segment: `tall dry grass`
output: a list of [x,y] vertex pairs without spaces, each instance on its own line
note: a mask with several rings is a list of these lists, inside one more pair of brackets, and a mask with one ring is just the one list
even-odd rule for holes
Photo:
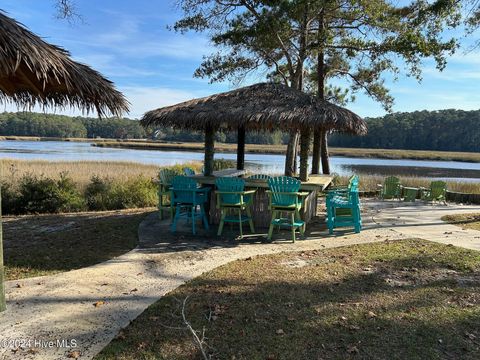
[[[0,165],[2,180],[13,182],[27,174],[44,175],[50,178],[56,179],[60,178],[60,174],[67,173],[80,188],[84,188],[90,181],[93,176],[97,176],[122,182],[141,175],[147,177],[156,178],[160,167],[156,165],[150,165],[128,162],[83,161],[67,162],[56,162],[33,160],[24,160],[2,159]],[[199,170],[202,165],[198,161],[176,166],[180,169],[186,166]]]
[[[3,180],[14,181],[20,178],[25,174],[45,175],[51,178],[58,179],[61,173],[67,173],[78,185],[82,189],[88,184],[93,176],[98,176],[102,178],[108,178],[112,180],[125,181],[141,175],[152,178],[156,178],[160,167],[156,165],[150,165],[128,162],[82,161],[70,162],[60,162],[2,159],[0,162],[0,167]],[[480,193],[480,183],[449,181],[448,184],[448,190],[468,193]],[[372,175],[360,175],[360,189],[366,191],[375,191],[377,184],[383,183],[384,177]],[[403,185],[415,187],[428,187],[430,180],[416,177],[400,177]],[[175,166],[180,170],[185,166],[191,167],[200,172],[202,164],[199,162],[191,162]],[[345,183],[348,181],[348,177],[338,177],[337,183]]]

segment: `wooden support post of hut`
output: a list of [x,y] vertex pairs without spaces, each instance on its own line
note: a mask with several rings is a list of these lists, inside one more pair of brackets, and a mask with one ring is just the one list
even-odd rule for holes
[[316,128],[314,132],[313,139],[312,169],[311,173],[314,174],[320,174],[320,157],[321,141],[322,141],[321,137],[321,133],[320,129]]
[[237,170],[244,170],[245,168],[245,139],[246,133],[245,126],[242,125],[238,127],[237,136]]
[[211,124],[207,124],[205,128],[205,142],[204,165],[204,175],[209,176],[213,175],[214,159],[214,146],[215,134],[215,130]]
[[309,128],[302,128],[300,135],[300,181],[308,181],[308,165],[309,151],[311,136],[311,132]]

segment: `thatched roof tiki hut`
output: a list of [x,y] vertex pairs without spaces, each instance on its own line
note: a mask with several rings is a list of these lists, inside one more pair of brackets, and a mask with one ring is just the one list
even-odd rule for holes
[[301,161],[300,176],[303,181],[307,180],[308,164],[308,156],[311,137],[311,133],[318,128],[356,134],[364,134],[367,130],[366,124],[359,116],[348,110],[281,84],[267,83],[261,83],[230,91],[184,102],[150,111],[145,114],[141,120],[144,126],[158,126],[205,131],[205,175],[211,175],[214,152],[214,134],[217,129],[238,131],[237,146],[237,169],[244,169],[245,137],[245,130],[263,130],[272,131],[280,129],[286,131],[298,130],[302,133],[301,148]]
[[[38,104],[44,108],[55,107],[65,108],[69,106],[78,108],[88,113],[94,110],[100,116],[111,114],[116,116],[128,111],[128,103],[123,94],[116,90],[112,83],[96,71],[85,65],[73,61],[66,50],[47,43],[13,19],[7,16],[0,9],[0,102],[7,103],[14,103],[23,108],[31,108]],[[4,287],[3,257],[1,219],[0,221],[0,312],[6,309]]]

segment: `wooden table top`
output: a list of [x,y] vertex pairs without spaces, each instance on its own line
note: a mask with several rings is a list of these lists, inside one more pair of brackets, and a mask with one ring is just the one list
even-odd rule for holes
[[[333,179],[333,175],[309,175],[309,180],[306,182],[302,182],[300,189],[304,191],[311,191],[315,190],[322,191],[326,189]],[[247,188],[268,188],[267,180],[253,179],[246,179],[245,186]],[[194,176],[197,181],[202,184],[210,185],[214,185],[215,183],[216,176],[218,172],[214,172],[214,176],[210,176],[196,175]],[[235,172],[231,171],[226,173],[232,174]],[[232,176],[240,176],[238,175],[229,175]],[[234,170],[236,171],[243,171],[241,170]],[[232,170],[234,169],[225,169],[228,170]]]

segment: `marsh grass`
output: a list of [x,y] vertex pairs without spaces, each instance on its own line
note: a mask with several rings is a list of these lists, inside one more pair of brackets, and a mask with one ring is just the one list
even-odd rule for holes
[[[53,179],[59,179],[61,175],[66,173],[82,190],[91,181],[92,177],[97,176],[103,178],[107,178],[111,180],[123,182],[141,175],[147,178],[157,178],[160,167],[157,165],[149,165],[130,162],[117,162],[95,161],[53,162],[47,161],[33,160],[23,161],[25,160],[2,159],[0,163],[2,173],[2,180],[10,182],[15,182],[26,174],[43,175]],[[189,166],[199,171],[202,166],[198,161],[185,164],[177,165],[171,167],[180,170],[185,166]]]

